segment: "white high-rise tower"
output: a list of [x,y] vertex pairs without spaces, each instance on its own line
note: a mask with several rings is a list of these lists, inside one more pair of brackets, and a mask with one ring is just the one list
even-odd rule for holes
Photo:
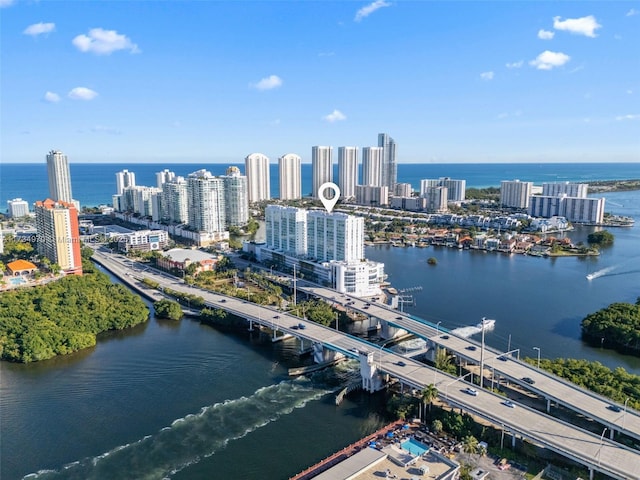
[[48,179],[50,194],[50,198],[55,201],[72,202],[72,195],[70,174],[67,157],[61,151],[53,150],[46,156],[47,164]]
[[270,181],[269,158],[261,153],[252,153],[245,158],[245,176],[247,177],[248,189],[248,199],[250,203],[257,202],[270,199]]
[[332,146],[312,146],[312,197],[318,198],[318,190],[321,185],[327,182],[333,182]]
[[307,213],[307,255],[319,262],[337,261],[352,262],[361,262],[364,258],[364,218],[338,212],[328,213],[326,211],[314,210]]
[[290,153],[279,158],[278,162],[279,166],[279,198],[282,200],[293,200],[302,198],[301,189],[301,159],[298,155]]
[[188,209],[188,225],[197,231],[210,233],[226,231],[225,219],[226,215],[226,205],[224,191],[224,183],[223,179],[212,176],[211,173],[205,170],[200,170],[190,174],[187,179]]
[[397,182],[396,147],[396,142],[387,134],[381,132],[378,136],[378,146],[383,148],[382,182],[382,186],[388,186],[391,192]]
[[129,172],[127,169],[116,173],[116,194],[120,195],[123,193],[125,188],[129,187],[133,187],[136,185],[135,180],[135,172]]
[[358,147],[339,147],[338,152],[338,162],[339,186],[342,198],[351,198],[355,197],[355,188],[358,178]]
[[383,151],[383,147],[363,147],[363,157],[362,161],[363,165],[362,185],[367,186],[382,186]]

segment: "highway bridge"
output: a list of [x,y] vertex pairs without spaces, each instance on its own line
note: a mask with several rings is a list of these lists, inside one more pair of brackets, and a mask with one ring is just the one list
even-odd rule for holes
[[[189,287],[179,279],[138,265],[123,257],[96,251],[94,255],[95,260],[127,283],[132,284],[143,277],[157,281],[160,286],[187,293],[196,293],[204,298],[207,306],[224,310],[264,326],[312,343],[316,360],[335,358],[339,354],[359,360],[364,389],[373,390],[388,376],[395,377],[405,385],[420,390],[431,384],[438,386],[440,398],[451,405],[488,420],[511,434],[513,444],[518,435],[584,465],[589,469],[591,479],[595,472],[601,472],[613,478],[623,480],[640,479],[640,452],[620,445],[605,437],[606,427],[600,436],[520,404],[507,402],[504,397],[479,388],[474,396],[468,393],[471,384],[401,355],[358,338],[288,314],[275,309],[247,302],[243,300]],[[383,307],[365,308],[367,301],[355,307],[383,318],[388,313],[408,321],[403,330],[411,320],[418,331],[418,323],[431,330],[418,335],[429,339],[435,336],[440,340],[441,333],[435,328]],[[307,292],[321,296],[332,291],[306,288]],[[521,373],[505,368],[504,374],[516,377]],[[448,335],[448,342],[466,340]],[[519,368],[527,368],[524,364],[508,360]],[[454,350],[466,351],[463,345],[453,346]],[[329,299],[334,300],[339,294],[332,292]],[[617,419],[610,419],[613,425]]]
[[[425,340],[431,345],[444,348],[468,362],[480,365],[481,359],[485,369],[502,377],[546,399],[548,412],[552,403],[561,405],[586,417],[597,421],[607,428],[611,439],[615,430],[640,441],[640,412],[618,405],[606,398],[520,360],[512,355],[516,350],[509,353],[490,348],[466,338],[456,336],[427,321],[397,311],[377,302],[341,295],[330,289],[315,287],[302,287],[300,290],[368,316],[372,316],[387,324],[415,335]],[[640,463],[637,469],[640,476]]]

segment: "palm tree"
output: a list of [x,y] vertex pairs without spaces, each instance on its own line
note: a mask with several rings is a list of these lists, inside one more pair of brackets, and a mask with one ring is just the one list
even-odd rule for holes
[[438,394],[438,390],[434,384],[428,384],[422,391],[420,395],[423,407],[424,411],[424,406],[429,402],[429,414],[431,411],[431,406],[433,401],[437,398]]
[[470,435],[463,438],[463,451],[468,454],[468,461],[470,461],[470,455],[478,453],[479,446],[478,445],[478,440],[474,436]]

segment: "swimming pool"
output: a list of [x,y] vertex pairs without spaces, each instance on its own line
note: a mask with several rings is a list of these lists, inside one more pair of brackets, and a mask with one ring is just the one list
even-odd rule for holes
[[411,438],[401,443],[401,447],[409,452],[414,455],[419,456],[429,451],[429,447],[426,445],[412,438]]
[[28,283],[26,281],[26,280],[20,277],[12,277],[8,279],[9,284],[16,286]]

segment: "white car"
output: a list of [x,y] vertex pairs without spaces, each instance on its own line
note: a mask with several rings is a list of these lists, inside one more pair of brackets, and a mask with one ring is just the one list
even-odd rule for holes
[[468,387],[464,389],[463,392],[473,396],[477,396],[478,395],[478,391],[477,390],[470,387]]

